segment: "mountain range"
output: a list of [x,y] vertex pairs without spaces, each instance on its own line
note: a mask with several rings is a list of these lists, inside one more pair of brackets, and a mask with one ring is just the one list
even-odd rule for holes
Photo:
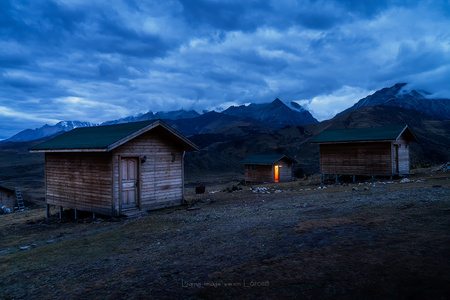
[[[259,154],[285,154],[297,160],[296,173],[317,173],[319,169],[319,153],[317,145],[310,143],[316,134],[324,130],[329,129],[372,127],[402,123],[409,125],[419,141],[411,144],[410,161],[412,168],[440,164],[450,161],[450,118],[434,118],[430,113],[397,106],[390,106],[383,102],[379,105],[366,105],[375,103],[366,100],[365,105],[342,113],[329,120],[294,126],[284,126],[284,123],[277,123],[273,120],[262,118],[258,120],[250,115],[249,106],[234,107],[226,113],[213,111],[191,118],[165,119],[171,126],[189,136],[189,139],[198,145],[201,150],[186,153],[185,162],[186,180],[191,182],[204,181],[240,180],[244,171],[241,161],[250,155]],[[41,197],[44,184],[44,156],[40,153],[28,153],[28,149],[51,137],[46,136],[35,140],[16,142],[12,141],[0,143],[0,180],[4,185],[19,186],[34,191]],[[41,130],[48,130],[42,134],[54,134],[71,127],[97,125],[74,122],[60,122],[57,127],[45,126]],[[142,115],[114,121],[123,122],[137,120],[141,118],[153,118],[154,113],[146,115]],[[275,108],[286,110],[278,101],[274,101]],[[264,110],[264,105],[251,105],[256,110]],[[247,115],[240,114],[247,109]],[[178,116],[186,113],[178,111]],[[382,92],[389,94],[389,89]]]
[[443,163],[450,161],[450,120],[437,119],[415,110],[383,105],[377,106],[366,106],[339,115],[331,119],[317,123],[298,126],[286,127],[282,129],[267,131],[246,135],[239,131],[230,130],[225,133],[218,133],[202,134],[191,136],[190,140],[200,146],[200,151],[186,153],[186,169],[191,173],[190,177],[194,176],[200,178],[206,173],[228,174],[235,173],[237,177],[242,170],[242,159],[254,154],[285,154],[297,160],[298,166],[306,173],[317,173],[319,169],[319,153],[317,145],[310,143],[316,134],[324,130],[330,129],[356,128],[400,124],[408,124],[418,139],[418,143],[411,143],[410,161],[413,167],[417,167]]
[[255,104],[236,106],[232,106],[222,112],[224,114],[239,117],[249,117],[265,123],[275,127],[282,128],[288,126],[295,126],[319,122],[311,115],[311,113],[295,102],[289,102],[290,108],[277,98],[272,102],[268,104]]
[[89,122],[71,121],[61,121],[56,124],[51,126],[47,124],[39,128],[35,129],[27,129],[19,133],[4,141],[7,142],[18,142],[35,140],[51,136],[80,127],[98,126],[99,124]]
[[[230,128],[238,128],[242,134],[247,134],[294,126],[318,123],[318,120],[313,117],[310,112],[294,101],[286,104],[278,98],[269,103],[232,106],[221,112],[214,111],[200,114],[193,110],[182,110],[166,112],[152,112],[105,122],[101,124],[94,124],[89,122],[69,121],[60,122],[52,126],[48,125],[35,129],[27,129],[2,142],[16,142],[29,141],[49,137],[79,127],[107,125],[156,119],[161,119],[182,133],[187,136],[203,134],[226,132]],[[341,112],[337,116],[365,107],[381,105],[409,109],[421,112],[438,119],[450,119],[450,99],[428,99],[429,93],[425,91],[407,90],[406,83],[398,83],[391,87],[382,89],[360,100],[351,107]]]
[[150,112],[136,116],[131,116],[98,124],[86,122],[72,121],[62,121],[53,126],[45,125],[39,128],[25,130],[4,141],[5,142],[17,142],[28,141],[52,136],[56,134],[71,130],[78,127],[82,127],[104,125],[109,125],[121,123],[161,119],[185,135],[199,134],[214,131],[223,126],[227,127],[232,126],[237,123],[242,123],[255,128],[259,130],[282,128],[288,126],[294,126],[319,122],[309,112],[296,103],[292,102],[288,106],[278,99],[276,99],[272,102],[263,104],[254,104],[238,106],[232,106],[220,113],[214,111],[202,114],[192,110],[189,111],[183,110],[156,113]]
[[407,84],[405,83],[398,83],[389,88],[384,88],[360,100],[351,107],[338,114],[342,114],[362,107],[371,106],[382,105],[400,107],[420,111],[439,119],[450,119],[450,99],[429,99],[430,92],[413,90],[409,91],[405,88]]

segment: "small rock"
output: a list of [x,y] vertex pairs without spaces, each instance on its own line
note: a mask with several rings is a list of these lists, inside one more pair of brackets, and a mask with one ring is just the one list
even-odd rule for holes
[[31,249],[38,246],[36,245],[38,244],[31,244],[31,245],[19,247],[21,251],[22,250],[27,250]]
[[356,187],[354,187],[353,186],[352,191],[358,191],[358,188]]
[[2,206],[1,208],[1,212],[5,213],[3,214],[7,214],[11,213],[11,209],[10,208],[6,206]]
[[401,180],[400,183],[406,183],[415,182],[413,180],[409,180],[408,178],[405,178]]
[[190,207],[186,209],[189,211],[198,210],[201,208],[199,207]]

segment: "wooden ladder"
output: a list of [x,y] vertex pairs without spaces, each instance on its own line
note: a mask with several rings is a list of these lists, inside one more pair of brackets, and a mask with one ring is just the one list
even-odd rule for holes
[[17,201],[18,209],[21,210],[25,209],[25,207],[21,192],[18,188],[15,188],[15,193]]

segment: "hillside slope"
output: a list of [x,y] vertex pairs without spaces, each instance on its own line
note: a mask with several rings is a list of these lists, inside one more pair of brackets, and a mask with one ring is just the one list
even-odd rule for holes
[[[369,106],[345,113],[330,120],[308,125],[287,127],[282,129],[273,129],[255,121],[216,113],[210,113],[197,118],[202,118],[205,125],[204,133],[190,136],[191,140],[200,146],[200,151],[186,153],[185,162],[185,173],[188,180],[194,179],[202,181],[210,179],[212,174],[218,177],[229,176],[236,178],[243,178],[243,166],[241,162],[245,157],[255,154],[287,154],[299,162],[298,166],[306,172],[318,173],[319,167],[318,146],[310,143],[314,136],[323,130],[330,129],[352,128],[405,123],[409,125],[418,138],[418,143],[411,143],[411,164],[416,165],[440,164],[450,161],[450,120],[438,120],[418,111],[387,106]],[[0,145],[0,155],[2,159],[0,163],[0,182],[8,186],[18,186],[33,192],[44,187],[43,155],[27,153],[27,147],[31,147],[40,141],[35,141],[26,143],[10,142]],[[173,126],[179,130],[190,129],[189,119],[174,121]]]
[[281,153],[289,155],[299,162],[299,166],[306,172],[319,172],[319,161],[318,146],[310,143],[314,136],[325,129],[335,129],[372,127],[395,124],[408,124],[417,136],[419,142],[411,144],[411,164],[416,165],[424,165],[444,163],[450,160],[450,120],[440,120],[414,110],[387,106],[368,106],[342,114],[330,120],[308,125],[290,127],[278,130],[273,130],[248,136],[234,137],[218,139],[204,139],[202,135],[196,135],[190,138],[202,146],[200,151],[187,154],[186,159],[187,169],[197,174],[227,172],[243,173],[242,159],[253,154],[277,154]]
[[384,88],[360,100],[351,107],[338,114],[338,115],[367,106],[373,106],[384,105],[397,107],[415,110],[421,112],[438,119],[450,119],[450,99],[428,99],[429,93],[424,91],[411,90],[407,90],[407,83],[398,83],[393,86],[388,88]]
[[222,112],[224,114],[242,117],[249,117],[273,126],[280,128],[287,126],[295,126],[319,122],[307,111],[297,104],[291,108],[290,108],[280,100],[277,97],[273,102],[265,104],[255,104],[236,106],[231,107]]

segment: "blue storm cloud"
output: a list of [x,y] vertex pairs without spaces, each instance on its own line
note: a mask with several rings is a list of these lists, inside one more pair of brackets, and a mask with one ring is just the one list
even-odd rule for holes
[[253,0],[245,1],[231,0],[103,1],[79,1],[71,0],[29,1],[3,0],[0,4],[0,140],[9,137],[21,130],[63,120],[75,120],[99,122],[153,110],[195,109],[200,112],[227,103],[269,102],[278,97],[285,101],[303,101],[317,119],[325,119],[334,114],[324,108],[345,109],[367,93],[400,82],[410,82],[411,86],[449,97],[450,61],[449,52],[450,5],[448,1],[352,0]]

